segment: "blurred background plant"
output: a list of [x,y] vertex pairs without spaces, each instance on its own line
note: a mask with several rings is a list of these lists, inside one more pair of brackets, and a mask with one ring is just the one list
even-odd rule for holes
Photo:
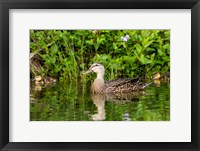
[[[76,81],[81,78],[82,78],[81,73],[89,68],[92,63],[97,62],[102,63],[105,67],[105,79],[110,80],[119,77],[143,77],[147,79],[151,78],[152,74],[156,72],[163,73],[170,71],[170,30],[30,30],[30,79],[37,75],[46,76],[50,76],[63,81],[64,79]],[[94,76],[87,76],[83,78],[91,79]]]

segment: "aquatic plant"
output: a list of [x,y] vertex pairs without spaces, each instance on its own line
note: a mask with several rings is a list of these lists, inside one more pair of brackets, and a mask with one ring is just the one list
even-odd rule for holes
[[105,79],[108,80],[118,77],[134,77],[143,76],[149,79],[154,72],[164,73],[170,71],[170,30],[30,30],[30,77],[32,78],[38,75],[55,77],[61,81],[65,79],[76,81],[86,78],[89,79],[93,78],[92,76],[82,77],[81,73],[87,69],[92,63],[97,62],[104,64],[105,68]]

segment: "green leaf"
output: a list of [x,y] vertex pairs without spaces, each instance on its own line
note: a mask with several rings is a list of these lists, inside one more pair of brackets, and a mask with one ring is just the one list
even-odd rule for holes
[[144,40],[143,43],[144,48],[146,48],[154,42],[153,40],[149,41],[148,40]]
[[155,49],[150,47],[147,47],[146,49],[147,53],[148,51],[151,52],[155,51]]
[[116,44],[117,43],[113,43],[113,48],[114,50],[118,49],[118,48]]
[[93,40],[91,38],[90,40],[86,40],[85,43],[91,45],[93,45]]
[[141,33],[143,37],[144,38],[148,38],[150,36],[151,32],[150,30],[142,30]]
[[53,44],[50,49],[50,52],[54,53],[54,54],[58,52],[58,46],[55,44]]
[[161,56],[164,54],[161,49],[158,48],[157,51],[158,49],[158,54]]
[[139,55],[142,51],[142,46],[140,44],[136,44],[135,47],[137,51],[137,52]]
[[169,43],[165,44],[163,47],[164,49],[169,50],[170,48],[170,47]]
[[96,43],[94,44],[95,50],[98,50],[99,46],[99,43]]
[[140,60],[142,64],[150,64],[152,61],[146,58],[145,57],[142,53],[140,56]]
[[151,56],[151,61],[153,61],[155,56],[155,54],[154,52]]

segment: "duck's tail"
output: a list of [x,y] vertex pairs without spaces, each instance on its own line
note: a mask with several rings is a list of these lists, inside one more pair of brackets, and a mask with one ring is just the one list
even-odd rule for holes
[[149,82],[151,83],[146,83],[141,86],[141,89],[145,89],[145,88],[153,83],[154,82]]

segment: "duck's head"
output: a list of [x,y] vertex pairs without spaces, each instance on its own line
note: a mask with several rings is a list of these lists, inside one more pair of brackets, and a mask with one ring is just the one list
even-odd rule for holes
[[160,79],[161,76],[160,73],[155,73],[153,77],[153,80],[156,80]]
[[34,81],[38,81],[38,82],[42,80],[42,77],[39,75],[37,76],[32,80]]
[[102,64],[98,63],[93,63],[89,69],[85,72],[82,74],[87,74],[92,72],[96,72],[97,74],[100,73],[104,74],[104,66]]

